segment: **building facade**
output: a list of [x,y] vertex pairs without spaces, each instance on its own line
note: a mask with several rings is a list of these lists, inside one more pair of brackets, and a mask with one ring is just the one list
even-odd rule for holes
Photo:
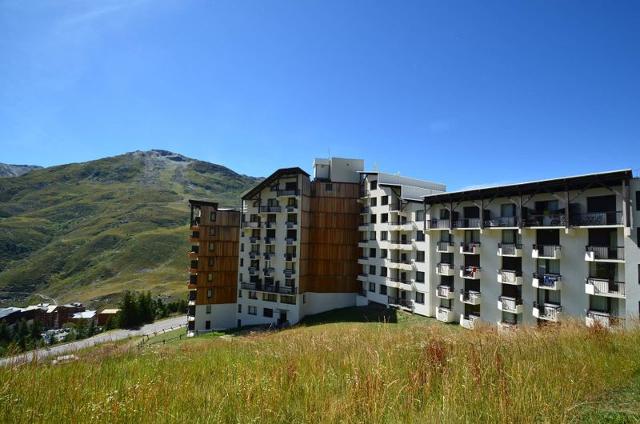
[[189,335],[221,329],[227,329],[235,326],[236,296],[237,287],[239,235],[241,212],[230,209],[219,209],[217,203],[190,200],[190,236],[191,248],[188,254],[190,261],[189,266],[187,326]]
[[[373,303],[402,309],[472,329],[480,322],[504,328],[557,322],[570,317],[584,320],[587,325],[613,326],[632,321],[640,315],[640,252],[638,248],[640,213],[640,182],[629,170],[609,172],[449,193],[442,184],[364,170],[363,160],[334,158],[314,160],[314,178],[299,168],[281,168],[242,196],[242,211],[228,211],[228,217],[217,222],[213,243],[225,248],[207,252],[211,212],[217,211],[217,220],[222,216],[214,203],[192,202],[192,234],[199,243],[190,254],[196,262],[191,269],[189,315],[191,332],[254,325],[282,325],[298,323],[303,317],[333,309]],[[205,267],[203,263],[221,264],[222,269]],[[222,274],[210,275],[211,268]]]

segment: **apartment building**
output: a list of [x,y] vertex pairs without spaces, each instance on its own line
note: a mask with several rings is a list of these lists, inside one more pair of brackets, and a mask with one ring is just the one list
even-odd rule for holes
[[[570,317],[582,319],[590,326],[596,322],[607,327],[638,317],[640,303],[638,231],[640,196],[640,183],[629,170],[625,170],[471,190],[437,194],[424,197],[425,227],[428,234],[428,253],[434,265],[428,270],[435,316],[442,322],[459,322],[464,328],[473,328],[480,321],[506,328],[555,322]],[[637,193],[633,209],[631,192]]]
[[557,322],[570,317],[584,320],[587,325],[616,326],[640,315],[640,229],[640,181],[628,170],[607,172],[447,193],[445,185],[378,172],[365,172],[363,160],[332,158],[314,160],[314,177],[297,167],[280,169],[242,196],[242,212],[220,210],[212,203],[191,201],[192,240],[189,309],[189,332],[240,326],[297,324],[304,316],[338,308],[373,303],[399,308],[471,329],[481,322],[504,329]]
[[359,197],[359,177],[364,165],[362,160],[333,158],[314,161],[314,178],[300,168],[279,169],[255,187],[242,196],[242,218],[238,278],[240,285],[237,295],[237,326],[266,324],[283,325],[296,323],[306,315],[319,313],[327,310],[354,305],[357,291],[357,259],[358,221],[360,212]]
[[427,278],[429,271],[429,259],[427,255],[427,243],[424,231],[424,209],[422,200],[424,196],[444,192],[446,187],[441,184],[377,172],[361,172],[360,190],[361,216],[359,228],[360,236],[358,244],[359,250],[358,263],[360,267],[358,278],[361,285],[357,301],[357,305],[365,305],[370,302],[402,308],[423,315],[429,315],[432,308],[429,294],[430,290]]
[[194,200],[190,200],[190,236],[191,248],[188,254],[190,260],[188,288],[187,334],[192,337],[198,333],[235,327],[236,296],[237,286],[239,235],[241,214],[239,210],[227,209],[219,209],[216,203]]

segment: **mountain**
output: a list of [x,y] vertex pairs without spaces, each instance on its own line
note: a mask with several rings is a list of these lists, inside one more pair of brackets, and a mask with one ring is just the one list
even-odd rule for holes
[[185,290],[188,242],[188,198],[216,201],[222,206],[239,206],[241,193],[256,184],[260,179],[239,174],[223,166],[192,159],[169,151],[154,150],[134,152],[93,161],[32,170],[18,178],[0,178],[0,304],[32,301],[51,296],[60,302],[76,300],[97,304],[112,303],[125,289],[146,290],[172,297],[183,297]]
[[15,165],[0,163],[0,177],[15,177],[20,176],[29,172],[35,169],[41,169],[41,167],[32,165]]

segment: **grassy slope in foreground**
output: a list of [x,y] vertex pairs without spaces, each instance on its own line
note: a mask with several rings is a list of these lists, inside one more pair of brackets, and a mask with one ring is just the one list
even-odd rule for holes
[[580,405],[597,398],[607,391],[628,384],[640,368],[640,330],[610,333],[568,324],[556,329],[520,331],[509,335],[500,335],[495,330],[461,331],[456,326],[432,325],[432,320],[399,319],[401,324],[341,323],[292,328],[278,333],[196,339],[103,356],[94,354],[68,365],[29,365],[14,369],[0,369],[0,422],[88,422],[373,422],[569,422],[584,419]]

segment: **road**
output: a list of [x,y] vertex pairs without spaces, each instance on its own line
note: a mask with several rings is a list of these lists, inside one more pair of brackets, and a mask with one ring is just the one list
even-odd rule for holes
[[47,348],[26,352],[22,354],[6,358],[0,359],[0,366],[20,363],[33,360],[36,356],[39,360],[52,356],[57,356],[100,344],[102,343],[126,339],[126,338],[153,334],[168,329],[186,326],[186,316],[179,316],[158,321],[145,325],[139,329],[135,330],[126,330],[124,329],[114,330],[85,339],[59,345],[55,345]]

